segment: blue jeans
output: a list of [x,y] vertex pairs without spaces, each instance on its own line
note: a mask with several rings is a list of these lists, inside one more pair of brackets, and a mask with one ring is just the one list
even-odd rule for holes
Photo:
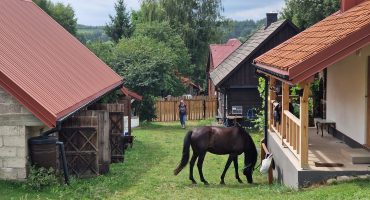
[[179,118],[180,116],[180,121],[181,125],[185,125],[186,118],[186,114],[181,114],[180,112]]

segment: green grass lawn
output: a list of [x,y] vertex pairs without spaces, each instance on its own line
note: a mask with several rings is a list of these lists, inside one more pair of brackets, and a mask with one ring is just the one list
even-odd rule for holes
[[[54,187],[38,192],[24,189],[21,183],[15,183],[0,181],[0,199],[163,199],[286,199],[370,199],[370,180],[355,181],[327,186],[318,186],[296,191],[277,184],[271,186],[267,184],[267,177],[257,171],[254,175],[255,184],[240,184],[235,180],[233,166],[229,170],[225,178],[226,185],[219,185],[220,178],[227,156],[206,155],[203,170],[205,177],[210,184],[209,186],[203,185],[199,180],[197,169],[193,171],[198,184],[193,186],[188,179],[188,166],[177,176],[173,176],[173,171],[180,160],[183,140],[186,130],[181,129],[178,123],[153,123],[134,130],[136,138],[133,148],[126,151],[125,162],[120,164],[112,164],[109,174],[95,178],[79,180],[73,178],[70,186]],[[197,126],[210,124],[210,121],[189,122],[189,128]],[[259,143],[262,134],[253,134],[254,141]],[[241,158],[238,166],[243,167]],[[242,180],[246,182],[244,175]]]

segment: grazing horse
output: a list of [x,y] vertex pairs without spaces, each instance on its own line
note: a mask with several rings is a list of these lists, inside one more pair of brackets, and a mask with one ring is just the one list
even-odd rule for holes
[[193,168],[196,161],[198,159],[197,165],[201,181],[208,186],[208,183],[203,176],[202,167],[205,156],[207,151],[214,154],[221,155],[230,154],[221,177],[221,181],[220,184],[224,184],[224,177],[232,161],[234,163],[235,173],[235,177],[239,183],[243,183],[239,176],[238,169],[238,155],[244,153],[244,165],[243,174],[246,176],[248,183],[253,183],[252,175],[257,159],[257,149],[250,135],[242,128],[237,126],[226,128],[204,126],[204,127],[197,128],[187,133],[184,139],[183,149],[181,162],[174,171],[175,176],[187,165],[189,160],[190,146],[192,147],[193,153],[190,163],[190,171],[189,178],[193,184],[197,184],[193,176]]

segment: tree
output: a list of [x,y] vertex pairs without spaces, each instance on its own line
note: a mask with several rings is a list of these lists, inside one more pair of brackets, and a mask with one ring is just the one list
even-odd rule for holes
[[303,30],[309,27],[328,16],[335,12],[339,10],[339,0],[285,0],[285,6],[282,12],[283,18],[291,20],[297,27]]
[[115,8],[116,14],[113,18],[113,16],[109,15],[111,22],[105,26],[105,30],[107,35],[111,37],[114,42],[118,43],[119,40],[123,37],[127,38],[131,37],[132,31],[133,33],[133,28],[130,21],[130,16],[128,12],[126,10],[126,6],[124,2],[124,0],[118,0],[115,4]]
[[188,76],[188,75],[192,74],[192,70],[190,62],[190,56],[184,42],[181,37],[170,25],[168,21],[158,22],[157,21],[150,23],[141,23],[136,25],[135,31],[133,37],[143,36],[148,37],[160,42],[164,43],[168,48],[170,48],[175,57],[174,63],[172,68],[176,70],[179,74]]
[[173,67],[177,59],[171,48],[164,43],[149,37],[140,35],[129,38],[122,38],[117,45],[114,51],[115,60],[113,68],[117,70],[115,71],[125,78],[125,85],[130,89],[143,95],[144,98],[140,108],[138,108],[139,114],[141,120],[150,120],[155,117],[154,108],[154,97],[163,96],[169,94],[175,95],[182,94],[181,90],[183,87],[179,79],[176,75]]
[[54,4],[49,0],[34,0],[34,4],[35,3],[42,9],[47,13],[56,21],[69,32],[71,33],[71,34],[76,36],[77,32],[77,19],[74,12],[73,8],[69,5],[65,5],[61,3]]
[[57,3],[53,8],[51,14],[52,12],[52,17],[62,26],[69,32],[73,35],[76,35],[77,33],[77,19],[75,16],[74,10],[73,9],[69,4],[65,6],[65,5],[61,3]]
[[205,78],[205,73],[204,66],[206,65],[208,54],[208,44],[215,42],[219,42],[221,38],[220,26],[223,19],[221,15],[222,7],[221,0],[143,0],[142,2],[140,11],[136,12],[133,17],[135,21],[147,22],[160,21],[168,21],[173,29],[177,31],[181,36],[191,56],[191,62],[194,67],[193,72],[192,79],[199,83],[205,83],[204,76]]

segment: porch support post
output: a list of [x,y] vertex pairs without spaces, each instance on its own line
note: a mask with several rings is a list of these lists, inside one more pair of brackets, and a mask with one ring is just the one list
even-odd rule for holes
[[287,83],[283,82],[282,85],[282,104],[281,121],[281,129],[282,139],[286,139],[285,138],[289,140],[289,138],[287,138],[288,128],[287,120],[285,116],[284,117],[284,112],[285,110],[289,110],[289,86]]
[[268,127],[270,131],[272,131],[273,121],[273,110],[271,101],[276,99],[276,95],[274,91],[271,89],[275,87],[276,79],[272,77],[270,77],[269,86],[269,87],[268,106]]
[[304,83],[300,85],[303,90],[303,94],[300,98],[300,150],[301,148],[300,154],[301,158],[300,159],[300,165],[302,169],[307,169],[308,167],[308,97],[310,92],[310,88],[308,83]]

